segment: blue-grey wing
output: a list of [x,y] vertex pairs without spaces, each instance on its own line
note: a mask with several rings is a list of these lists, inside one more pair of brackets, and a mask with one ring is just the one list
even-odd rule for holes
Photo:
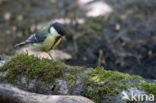
[[46,29],[43,29],[39,31],[34,34],[33,34],[24,41],[20,43],[15,45],[14,47],[24,46],[25,45],[31,43],[39,43],[44,41],[47,37],[48,33]]
[[47,33],[44,33],[40,34],[34,34],[29,37],[26,41],[30,43],[36,43],[43,42],[46,38],[48,34]]

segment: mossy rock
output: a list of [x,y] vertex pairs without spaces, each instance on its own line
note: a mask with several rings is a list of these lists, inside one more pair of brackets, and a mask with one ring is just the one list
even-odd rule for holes
[[[57,92],[63,89],[62,88],[66,91],[64,94],[73,95],[81,95],[89,98],[97,103],[101,103],[111,97],[115,97],[119,99],[119,95],[123,90],[127,90],[132,87],[138,88],[140,90],[145,90],[147,93],[156,95],[155,91],[156,87],[155,83],[142,82],[143,78],[139,76],[131,75],[114,71],[105,70],[103,67],[91,68],[75,66],[70,66],[65,64],[61,62],[57,62],[45,59],[37,59],[33,56],[29,56],[26,54],[21,54],[19,55],[13,56],[11,60],[5,64],[4,65],[3,67],[0,67],[0,72],[6,72],[8,73],[4,76],[0,77],[0,79],[6,80],[7,82],[15,85],[19,87],[21,87],[21,85],[19,86],[19,81],[21,81],[21,76],[23,76],[29,81],[33,80],[40,81],[46,84],[49,84],[55,86],[54,90],[55,94],[63,94],[63,92]],[[48,90],[44,85],[42,89],[47,89],[48,92],[43,93],[47,93],[54,94],[48,91],[50,91],[49,87]],[[140,81],[138,82],[132,82],[136,80]],[[57,82],[62,80],[62,83]]]
[[9,73],[6,75],[6,79],[10,82],[12,83],[19,78],[16,78],[20,75],[18,74],[26,75],[28,78],[33,79],[40,79],[40,80],[48,83],[53,82],[54,79],[56,78],[60,78],[65,74],[63,73],[69,72],[74,75],[79,71],[84,70],[84,68],[82,67],[75,67],[73,70],[72,67],[60,62],[57,62],[46,59],[38,59],[33,56],[29,56],[25,54],[21,54],[16,56],[15,56],[7,63],[2,67],[1,66],[0,71],[4,71],[8,70]]

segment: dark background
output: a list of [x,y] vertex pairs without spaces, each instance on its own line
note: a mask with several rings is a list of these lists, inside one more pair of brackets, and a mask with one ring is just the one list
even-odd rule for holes
[[146,78],[156,79],[156,14],[156,0],[0,0],[0,55],[4,54],[9,55],[14,55],[14,50],[13,45],[23,40],[47,23],[49,22],[58,21],[64,24],[67,32],[67,40],[63,42],[59,49],[68,53],[72,55],[72,59],[65,62],[72,65],[81,65],[90,67],[103,66],[107,69],[119,71],[131,74],[141,75]]

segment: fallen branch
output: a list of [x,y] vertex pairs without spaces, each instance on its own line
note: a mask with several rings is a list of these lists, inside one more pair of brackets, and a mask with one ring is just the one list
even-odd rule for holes
[[44,95],[33,93],[28,92],[24,91],[12,86],[13,85],[5,84],[0,84],[0,103],[95,103],[86,98],[81,96],[72,96],[66,95],[68,96],[58,95]]

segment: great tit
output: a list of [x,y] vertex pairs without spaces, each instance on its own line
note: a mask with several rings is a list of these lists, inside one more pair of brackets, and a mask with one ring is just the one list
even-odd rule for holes
[[40,30],[33,34],[24,41],[20,43],[15,45],[14,47],[19,47],[29,44],[33,44],[33,45],[37,50],[42,51],[48,52],[49,56],[52,58],[50,59],[53,59],[50,53],[49,52],[51,50],[57,48],[59,44],[60,44],[62,40],[65,36],[65,31],[63,25],[57,22],[53,23],[49,25],[45,26]]

